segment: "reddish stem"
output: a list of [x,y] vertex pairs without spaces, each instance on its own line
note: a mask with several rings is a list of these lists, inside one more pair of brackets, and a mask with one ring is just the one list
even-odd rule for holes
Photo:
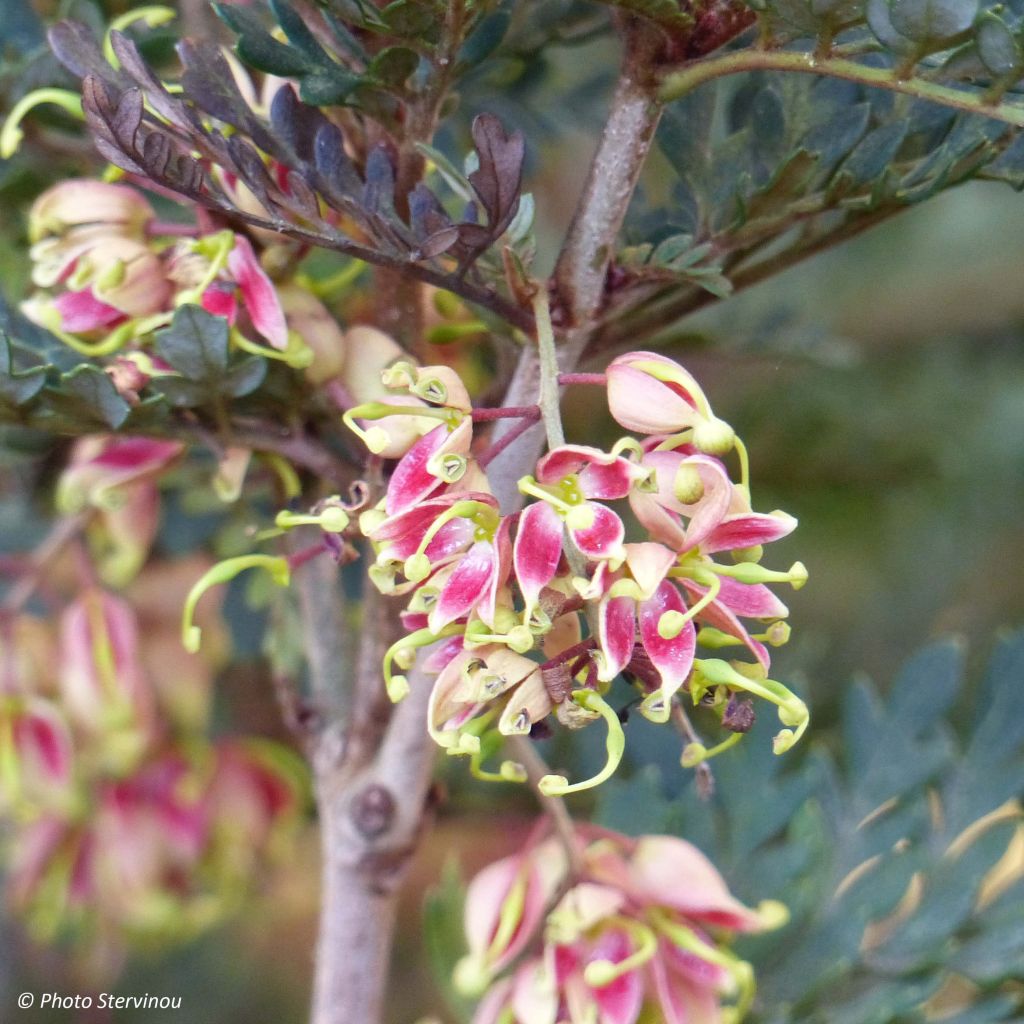
[[566,649],[556,656],[543,663],[541,669],[549,669],[571,660],[592,650],[596,647],[596,640],[591,637]]
[[171,236],[178,237],[190,237],[199,234],[197,225],[177,222],[153,220],[146,225],[146,232],[149,237]]
[[590,385],[603,387],[607,385],[607,377],[605,373],[561,373],[558,377],[558,383],[563,386],[572,385]]
[[504,407],[473,409],[472,418],[474,422],[484,422],[507,418],[515,418],[519,417],[530,418],[531,422],[536,421],[540,414],[539,407],[535,405],[527,406]]
[[292,571],[321,555],[327,553],[330,549],[324,541],[320,541],[316,543],[289,555],[287,560],[290,568]]
[[477,460],[480,467],[484,468],[507,448],[532,427],[539,418],[539,409],[535,415],[525,416],[513,427],[496,442],[481,454]]

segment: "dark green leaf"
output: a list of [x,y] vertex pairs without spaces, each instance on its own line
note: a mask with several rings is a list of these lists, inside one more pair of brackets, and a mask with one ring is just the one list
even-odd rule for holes
[[1024,64],[1024,57],[1018,40],[1002,18],[992,11],[987,11],[979,21],[976,30],[976,41],[979,55],[988,70],[998,78],[1019,72]]
[[903,36],[917,43],[933,44],[949,40],[970,28],[978,13],[979,0],[890,0],[890,17],[893,28]]
[[458,57],[460,63],[469,67],[476,66],[488,58],[502,42],[511,22],[511,15],[508,10],[502,9],[484,17],[467,38],[464,43]]
[[229,348],[229,327],[225,318],[214,316],[198,305],[183,305],[175,311],[171,325],[156,334],[156,352],[187,380],[209,384],[219,381],[227,368]]
[[12,347],[6,334],[0,330],[0,405],[4,405],[17,407],[25,404],[37,395],[44,385],[47,372],[47,366],[36,366],[23,370],[17,369],[14,364]]
[[690,26],[693,21],[692,16],[688,13],[674,0],[599,0],[601,2],[627,10],[670,28],[684,29]]
[[47,389],[51,404],[66,416],[82,421],[85,426],[89,424],[115,430],[123,426],[131,411],[131,407],[117,392],[109,376],[99,367],[89,364],[83,364],[61,377],[59,388]]
[[417,69],[419,62],[419,57],[414,51],[405,47],[396,46],[386,48],[376,55],[367,70],[369,76],[386,88],[395,89],[400,88]]
[[440,25],[444,23],[445,4],[432,0],[395,0],[381,11],[380,17],[393,35],[403,38],[423,37],[430,41],[437,38]]
[[266,377],[267,371],[267,360],[254,355],[242,359],[229,369],[223,380],[221,387],[221,392],[233,397],[242,397],[251,393],[258,389]]
[[298,50],[275,39],[263,26],[256,14],[243,6],[225,3],[214,5],[218,15],[239,37],[236,47],[239,55],[245,62],[258,69],[280,77],[301,77],[310,71],[312,65],[308,58]]

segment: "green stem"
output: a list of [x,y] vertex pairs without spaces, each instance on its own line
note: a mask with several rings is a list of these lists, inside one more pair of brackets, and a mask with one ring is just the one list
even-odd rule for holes
[[697,61],[666,76],[659,90],[659,98],[665,102],[681,98],[703,83],[727,75],[756,70],[792,71],[830,76],[927,100],[959,110],[975,113],[1019,127],[1024,127],[1024,104],[992,103],[983,93],[964,90],[913,77],[901,77],[892,69],[867,66],[848,59],[833,57],[821,58],[805,52],[745,49]]
[[536,328],[540,375],[538,403],[545,430],[549,451],[565,444],[565,437],[560,415],[559,369],[556,345],[551,321],[549,304],[546,289],[540,284],[532,302]]

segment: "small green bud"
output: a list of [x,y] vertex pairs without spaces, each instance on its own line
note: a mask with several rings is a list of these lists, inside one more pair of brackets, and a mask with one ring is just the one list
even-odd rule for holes
[[681,766],[685,768],[693,768],[705,760],[707,756],[707,750],[705,746],[697,742],[687,744],[683,751],[680,760]]
[[756,563],[760,562],[764,553],[764,549],[762,545],[755,545],[747,548],[735,549],[732,553],[733,560],[737,563],[745,562]]
[[677,500],[684,505],[691,505],[699,501],[704,496],[704,485],[697,467],[693,465],[689,465],[684,462],[678,468],[673,483],[673,493]]
[[393,661],[403,671],[408,671],[414,665],[416,658],[416,652],[415,648],[409,647],[400,647],[394,651]]
[[662,614],[658,622],[658,634],[662,639],[669,640],[675,639],[682,631],[689,620],[688,616],[676,610],[671,610]]
[[517,625],[507,633],[507,643],[510,648],[517,653],[524,654],[531,650],[534,645],[534,638],[532,633],[528,627],[523,625]]
[[386,680],[386,688],[389,699],[394,703],[399,703],[407,697],[410,691],[408,680],[404,675],[395,675]]
[[781,620],[771,624],[760,639],[772,646],[777,647],[782,646],[789,641],[791,634],[791,626],[786,622]]
[[404,565],[404,574],[410,582],[419,582],[425,579],[430,575],[431,569],[431,564],[427,556],[421,552],[417,552],[408,558]]
[[729,424],[716,417],[712,416],[695,423],[693,435],[693,444],[699,451],[713,455],[723,455],[732,450],[735,442],[735,432]]
[[776,930],[785,926],[791,920],[791,915],[787,906],[778,900],[765,900],[760,902],[757,908],[757,913],[763,929],[767,931]]
[[330,533],[341,533],[348,528],[350,520],[348,515],[343,509],[338,506],[331,506],[323,510],[319,517],[321,528]]
[[593,526],[595,515],[593,510],[588,504],[583,504],[572,507],[566,515],[565,521],[568,528],[575,531],[584,531]]

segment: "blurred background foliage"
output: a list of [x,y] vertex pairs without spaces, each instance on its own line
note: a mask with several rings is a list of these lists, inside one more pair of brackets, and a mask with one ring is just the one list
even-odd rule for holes
[[[850,827],[892,793],[865,794],[854,748],[910,772],[919,751],[907,733],[879,735],[885,730],[864,711],[874,701],[852,684],[864,672],[886,693],[898,665],[932,639],[954,633],[966,639],[967,680],[978,680],[1000,631],[1024,620],[1024,343],[1024,199],[1006,186],[977,182],[946,192],[861,237],[685,320],[666,335],[666,345],[702,381],[719,414],[734,424],[750,445],[757,508],[784,508],[802,521],[778,558],[802,559],[811,571],[810,585],[790,598],[795,640],[776,654],[779,675],[806,696],[815,716],[809,753],[788,756],[786,799],[763,798],[778,818],[758,843],[788,826],[822,846],[848,841]],[[560,1],[534,4],[501,58],[465,82],[458,113],[438,147],[461,153],[470,116],[489,109],[528,135],[528,187],[536,196],[540,270],[550,268],[601,121],[615,60],[605,12],[593,4]],[[116,987],[120,993],[180,994],[190,1023],[304,1020],[318,897],[316,839],[310,827],[294,860],[273,875],[238,920],[167,956],[141,950]],[[454,854],[466,872],[513,847],[534,814],[528,798],[511,787],[481,787],[454,769],[443,774],[448,796],[408,889],[396,960],[392,1020],[409,1021],[444,1005],[430,975],[419,926],[422,894]],[[0,289],[9,304],[23,296],[28,279],[24,211],[33,197],[58,178],[97,171],[100,162],[61,115],[41,112],[27,147],[0,167]],[[704,820],[717,811],[697,808],[674,741],[652,729],[632,780],[618,782],[600,800],[599,819],[625,831],[680,829],[702,845],[715,845]],[[0,109],[6,110],[30,88],[67,81],[45,49],[42,24],[68,13],[95,24],[141,3],[4,0],[0,27]],[[59,444],[35,435],[6,433],[0,451],[0,550],[25,551],[44,533]],[[285,739],[260,653],[260,621],[236,586],[227,603],[237,654],[216,687],[216,727]],[[0,1006],[11,1007],[17,992],[78,989],[60,951],[35,948],[12,921],[0,921]],[[960,680],[953,650],[942,648],[954,681],[940,693],[918,663],[918,724],[966,743],[993,692]],[[187,466],[161,526],[160,551],[174,555],[238,527],[194,497]],[[768,745],[754,737],[718,765],[720,807],[738,816],[744,784],[779,766],[756,763]],[[756,844],[722,862],[731,884],[750,900],[773,895],[799,867],[771,864],[753,881],[743,862]],[[615,435],[583,391],[565,409],[569,435],[597,444]],[[1007,729],[1021,720],[1019,697],[1024,680],[1019,643],[1015,661],[1004,650],[995,683],[1016,682],[1018,697],[997,704]],[[831,1024],[911,1019],[932,990],[913,994],[904,1017],[856,1003]],[[574,751],[559,748],[548,756],[576,772],[601,739],[586,731]],[[922,791],[938,777],[953,785],[956,742],[949,740],[949,757],[906,788]],[[934,824],[918,822],[921,847],[941,853],[957,835]],[[185,22],[199,32],[215,31],[200,2],[181,0]],[[832,864],[807,878],[818,898],[846,874]],[[671,187],[665,162],[655,159],[643,187],[654,195]],[[958,1021],[1020,1019],[1006,1002]],[[1002,849],[982,853],[974,882],[995,863],[1011,837],[1000,833]],[[171,31],[156,30],[149,39],[150,57],[169,50]],[[777,966],[763,987],[783,1000],[786,973]],[[836,782],[825,751],[838,752],[846,782]],[[116,1018],[143,1024],[165,1018],[155,1010]],[[36,1011],[34,1021],[68,1020],[67,1012]],[[898,877],[882,896],[901,895]]]

